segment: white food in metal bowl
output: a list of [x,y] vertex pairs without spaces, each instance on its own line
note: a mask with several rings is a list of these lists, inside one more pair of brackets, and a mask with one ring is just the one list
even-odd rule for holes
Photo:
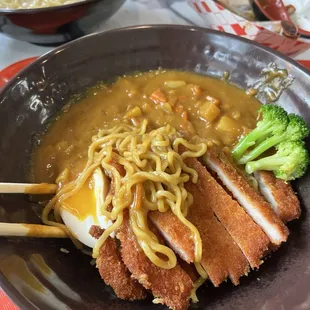
[[31,9],[49,7],[65,5],[83,1],[85,0],[0,0],[0,8],[3,9]]

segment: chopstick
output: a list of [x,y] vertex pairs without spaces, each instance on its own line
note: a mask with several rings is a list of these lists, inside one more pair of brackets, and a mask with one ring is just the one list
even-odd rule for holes
[[42,183],[38,184],[24,183],[0,183],[0,194],[3,193],[12,193],[33,194],[55,194],[57,189],[57,185],[55,184]]
[[[35,224],[3,223],[0,222],[0,236],[18,236],[25,237],[48,238],[69,238],[68,234],[62,229],[58,227],[50,226]],[[0,183],[0,193],[11,193],[34,194],[55,194],[57,189],[57,185],[55,184],[42,183],[38,184],[24,183]]]
[[48,226],[36,224],[27,224],[7,223],[0,223],[0,236],[21,236],[25,237],[48,238],[67,238],[69,237],[66,232],[62,229],[57,227],[52,226]]

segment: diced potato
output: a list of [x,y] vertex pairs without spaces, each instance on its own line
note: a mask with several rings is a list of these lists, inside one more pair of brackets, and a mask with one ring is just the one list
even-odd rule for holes
[[187,111],[185,111],[181,113],[181,117],[184,121],[188,121],[188,115]]
[[141,109],[137,106],[127,112],[125,115],[126,118],[130,118],[140,116],[142,113]]
[[202,93],[201,87],[197,85],[193,85],[191,88],[191,90],[193,94],[196,98],[200,97]]
[[242,114],[238,111],[234,111],[232,114],[232,118],[236,120],[240,119],[241,115]]
[[238,136],[241,133],[242,129],[238,123],[236,121],[225,115],[221,117],[216,127],[217,130],[224,132],[229,133],[234,136]]
[[172,113],[172,108],[169,103],[163,102],[162,101],[161,106],[166,113]]
[[211,103],[213,103],[217,105],[220,105],[221,101],[220,103],[220,100],[214,97],[207,95],[206,98],[207,101]]
[[221,139],[224,145],[227,146],[231,146],[235,141],[235,137],[234,137],[230,135],[223,135],[222,139]]
[[220,109],[215,105],[217,104],[211,103],[204,103],[199,109],[199,113],[200,117],[201,117],[210,122],[212,122],[215,118],[219,116],[220,112]]
[[183,86],[187,85],[186,84],[186,82],[181,80],[176,80],[174,81],[167,81],[163,84],[166,86],[170,88],[177,88]]
[[195,108],[199,108],[202,104],[202,102],[200,101],[198,101],[193,104],[193,105]]
[[214,144],[211,140],[208,140],[207,143],[207,147],[209,148],[213,147],[213,143]]

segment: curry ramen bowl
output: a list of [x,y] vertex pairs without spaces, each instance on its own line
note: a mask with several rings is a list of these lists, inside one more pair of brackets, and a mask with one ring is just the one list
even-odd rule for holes
[[0,31],[9,36],[19,40],[41,45],[59,45],[87,34],[91,33],[96,26],[115,13],[124,2],[124,0],[83,0],[79,1],[71,0],[46,0],[22,1],[18,0],[12,1],[5,0],[0,2]]
[[[309,288],[310,222],[307,210],[309,204],[309,176],[304,166],[292,174],[279,166],[273,170],[262,161],[293,145],[292,153],[304,154],[304,162],[308,161],[307,149],[309,145],[285,135],[294,121],[302,129],[297,139],[302,140],[309,133],[310,111],[308,96],[309,72],[289,58],[257,44],[231,35],[210,30],[181,26],[140,26],[90,35],[67,44],[41,57],[11,80],[0,92],[1,169],[0,182],[29,182],[42,184],[39,191],[49,195],[36,195],[31,186],[25,191],[33,195],[2,194],[0,218],[3,229],[15,222],[22,237],[0,237],[0,286],[21,309],[161,309],[160,304],[173,309],[250,309],[309,308]],[[282,127],[280,143],[275,154],[260,155],[258,160],[252,160],[258,154],[255,147],[240,157],[240,150],[270,117],[275,117],[268,128],[275,125]],[[269,134],[257,137],[258,145],[275,138]],[[244,167],[244,156],[252,158]]]

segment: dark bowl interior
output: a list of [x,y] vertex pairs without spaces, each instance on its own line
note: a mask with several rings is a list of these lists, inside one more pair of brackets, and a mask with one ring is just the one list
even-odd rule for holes
[[0,8],[0,31],[9,36],[16,39],[40,45],[59,45],[92,32],[94,27],[110,17],[118,10],[125,0],[86,0],[66,5],[33,9],[20,9],[12,10]]
[[[244,88],[251,84],[259,75],[260,71],[271,62],[275,62],[279,67],[286,68],[295,78],[294,84],[284,91],[279,101],[288,111],[302,114],[310,124],[309,87],[310,82],[309,71],[288,58],[252,42],[234,36],[205,29],[177,26],[141,26],[91,35],[67,44],[43,56],[7,84],[0,94],[0,126],[1,138],[0,161],[0,181],[13,182],[27,181],[26,175],[32,148],[47,124],[72,95],[81,92],[98,81],[105,80],[136,70],[143,71],[160,67],[187,70],[219,78],[225,70],[230,72],[230,82]],[[0,238],[0,285],[21,309],[87,309],[159,309],[160,306],[152,305],[150,301],[129,303],[116,299],[109,288],[104,285],[96,269],[89,264],[90,258],[77,251],[68,240],[40,240],[17,238]],[[235,287],[229,283],[224,283],[218,288],[214,288],[210,285],[199,292],[200,302],[192,307],[198,309],[309,309],[310,258],[310,218],[306,209],[310,204],[309,190],[310,173],[294,184],[302,203],[303,213],[301,219],[289,225],[291,232],[288,242],[268,258],[259,271],[252,271],[248,277],[241,278],[241,286]],[[39,207],[23,195],[0,195],[0,221],[39,223]],[[60,251],[61,246],[71,252],[66,254]]]

